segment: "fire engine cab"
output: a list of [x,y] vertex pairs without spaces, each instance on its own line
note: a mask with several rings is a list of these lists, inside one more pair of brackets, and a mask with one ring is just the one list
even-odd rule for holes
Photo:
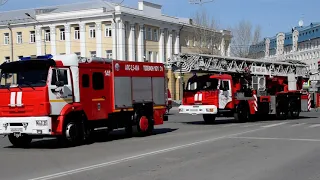
[[94,130],[106,128],[109,133],[112,129],[125,128],[126,134],[131,135],[134,129],[144,135],[150,134],[155,125],[161,125],[166,118],[166,99],[165,72],[163,64],[155,63],[120,61],[101,58],[82,58],[73,53],[68,55],[24,57],[18,61],[5,63],[0,66],[1,71],[0,104],[0,135],[8,135],[10,141],[14,146],[21,147],[27,146],[34,138],[55,137],[69,145],[79,145],[89,138]]
[[[179,108],[179,113],[195,115],[202,115],[205,122],[209,123],[213,122],[218,115],[229,116],[234,116],[236,120],[244,122],[250,120],[255,114],[264,117],[269,114],[273,114],[280,118],[297,118],[302,109],[302,102],[308,102],[302,100],[303,95],[302,87],[303,83],[308,79],[308,72],[305,64],[295,61],[279,62],[242,58],[216,56],[201,54],[180,54],[171,59],[168,64],[177,72],[192,72],[195,74],[183,85],[184,89],[182,103]],[[203,75],[198,76],[198,73]]]

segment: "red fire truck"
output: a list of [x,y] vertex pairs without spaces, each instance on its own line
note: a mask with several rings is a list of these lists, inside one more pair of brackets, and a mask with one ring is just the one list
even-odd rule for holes
[[[264,117],[270,114],[273,114],[280,118],[297,118],[302,109],[302,102],[308,102],[301,99],[305,96],[302,90],[303,81],[308,80],[306,66],[307,65],[287,62],[274,62],[263,60],[258,60],[243,58],[223,57],[219,56],[188,54],[184,54],[174,58],[177,60],[171,62],[172,67],[180,68],[180,71],[194,72],[194,76],[191,77],[184,86],[184,90],[182,104],[179,108],[179,112],[185,114],[198,115],[203,115],[204,121],[208,123],[213,122],[218,115],[229,116],[234,116],[236,120],[244,122],[249,120],[255,115],[260,115]],[[206,75],[197,76],[197,73],[202,73]]]
[[80,145],[96,130],[105,128],[108,132],[114,129],[123,128],[130,136],[134,129],[144,135],[150,134],[155,125],[161,125],[166,118],[166,99],[165,72],[163,64],[155,63],[120,61],[101,58],[80,58],[74,54],[68,55],[25,57],[18,61],[5,63],[0,66],[1,71],[0,106],[0,134],[8,136],[10,141],[14,146],[21,147],[27,146],[34,138],[55,137],[69,145]]

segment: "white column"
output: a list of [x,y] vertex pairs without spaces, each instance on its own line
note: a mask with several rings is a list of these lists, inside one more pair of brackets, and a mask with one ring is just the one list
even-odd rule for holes
[[65,31],[65,48],[66,48],[65,50],[66,54],[71,54],[71,31],[70,31],[71,29],[70,24],[66,24],[64,25]]
[[96,56],[98,57],[102,57],[102,23],[100,22],[96,22]]
[[53,25],[51,26],[50,27],[50,37],[51,49],[51,53],[52,55],[56,55],[57,51],[56,53],[56,27],[57,26]]
[[165,58],[166,58],[164,53],[165,51],[164,47],[165,49],[164,43],[165,45],[164,36],[164,29],[160,29],[159,44],[159,49],[158,62],[163,63],[165,62]]
[[180,52],[180,38],[178,33],[176,30],[175,35],[175,39],[174,50],[174,54],[179,54]]
[[42,27],[40,26],[36,26],[35,30],[36,38],[35,36],[36,42],[37,55],[42,55],[42,41],[43,43],[42,34]]
[[118,56],[118,60],[125,60],[125,34],[124,23],[123,21],[119,21],[118,24],[118,34],[117,38],[118,38],[117,42],[117,46],[118,52],[117,51]]
[[128,47],[129,61],[136,61],[135,56],[135,24],[130,24],[130,31],[129,36]]
[[86,57],[86,27],[85,23],[80,23],[79,25],[80,29],[79,27],[80,31],[80,47],[81,55],[82,57]]
[[139,33],[137,47],[138,45],[137,49],[138,47],[138,60],[139,62],[143,62],[144,60],[143,55],[144,57],[144,26],[145,25],[141,24],[139,26]]
[[231,54],[231,43],[230,41],[228,47],[227,52],[227,56],[229,56],[230,58]]
[[167,54],[166,52],[167,55],[167,58],[171,58],[172,54],[172,30],[168,29],[168,35],[167,46],[166,50]]
[[117,55],[117,23],[112,23],[112,58],[116,60],[118,58]]
[[221,56],[225,56],[225,39],[226,38],[222,37],[221,44],[221,51],[220,49],[221,52]]

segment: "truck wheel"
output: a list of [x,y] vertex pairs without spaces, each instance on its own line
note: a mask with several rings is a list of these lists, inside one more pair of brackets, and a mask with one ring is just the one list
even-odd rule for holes
[[295,102],[291,102],[289,105],[288,116],[289,118],[294,119],[300,118],[299,117],[300,111],[298,107]]
[[210,124],[214,122],[216,118],[216,115],[212,114],[203,114],[203,119],[206,124]]
[[71,121],[67,121],[65,126],[64,129],[63,137],[61,137],[58,139],[63,145],[70,146],[74,146],[82,144],[84,141],[84,132],[82,126],[80,122]]
[[143,115],[138,117],[137,125],[137,129],[138,133],[144,136],[145,135],[150,135],[152,132],[154,128],[154,123],[151,117],[148,117]]
[[246,104],[242,103],[240,104],[236,107],[236,112],[234,113],[234,117],[236,121],[243,122],[247,122],[250,118],[250,114],[248,105],[247,107]]
[[11,142],[14,147],[23,148],[24,148],[28,147],[32,140],[32,138],[28,135],[22,135],[19,137],[14,136],[14,134],[10,134],[8,137],[10,142]]

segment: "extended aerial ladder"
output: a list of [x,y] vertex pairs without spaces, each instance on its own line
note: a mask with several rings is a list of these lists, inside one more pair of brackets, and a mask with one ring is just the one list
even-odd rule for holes
[[254,59],[246,58],[232,57],[212,55],[202,54],[191,54],[185,54],[173,55],[171,59],[170,57],[167,62],[167,67],[172,69],[173,72],[187,73],[190,72],[212,72],[233,73],[237,73],[246,72],[249,68],[251,75],[259,75],[282,76],[287,76],[291,74],[296,77],[309,78],[309,72],[305,63],[295,60],[291,60],[279,61]]

